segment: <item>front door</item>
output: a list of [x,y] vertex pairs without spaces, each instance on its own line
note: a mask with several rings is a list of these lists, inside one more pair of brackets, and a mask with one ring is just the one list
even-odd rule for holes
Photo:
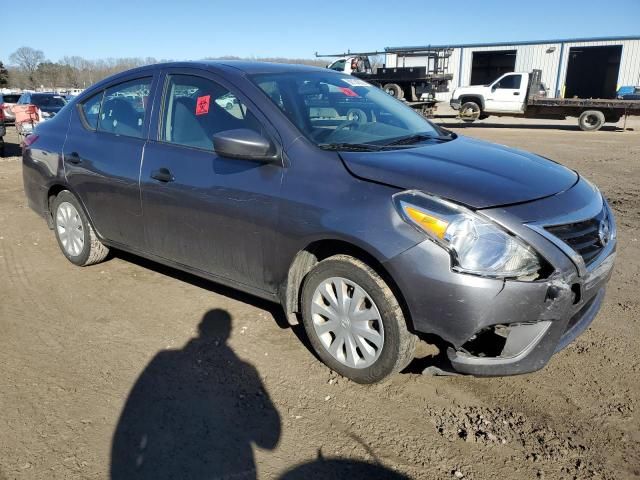
[[148,99],[152,93],[153,76],[147,76],[122,82],[107,88],[84,101],[73,111],[68,134],[63,150],[66,177],[70,186],[84,205],[98,233],[109,241],[139,249],[144,248],[144,236],[139,186],[139,173],[148,125]]
[[217,156],[213,149],[213,135],[222,131],[241,128],[253,129],[276,141],[276,134],[261,116],[253,113],[248,101],[212,75],[204,72],[190,73],[183,70],[171,70],[167,72],[159,120],[158,137],[147,144],[141,171],[141,192],[148,252],[152,254],[222,278],[263,290],[274,291],[266,276],[265,263],[275,255],[273,230],[277,224],[278,200],[283,170],[281,165],[238,159],[230,159]]
[[526,94],[526,84],[523,84],[522,78],[522,74],[507,74],[499,79],[491,85],[491,92],[485,101],[485,109],[490,112],[523,112]]

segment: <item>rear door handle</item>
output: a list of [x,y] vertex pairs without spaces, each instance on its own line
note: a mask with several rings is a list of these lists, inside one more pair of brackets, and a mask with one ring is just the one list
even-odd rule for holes
[[67,155],[66,154],[66,159],[69,163],[76,164],[76,165],[82,163],[82,160],[80,156],[77,152],[72,152]]
[[171,182],[175,180],[175,178],[168,169],[163,167],[157,170],[154,170],[151,174],[151,178],[152,178],[159,181],[164,183]]
[[516,96],[520,95],[520,92],[514,92],[513,95],[517,95]]

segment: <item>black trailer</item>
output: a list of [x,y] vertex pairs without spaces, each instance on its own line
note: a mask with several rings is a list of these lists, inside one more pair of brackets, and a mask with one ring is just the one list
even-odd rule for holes
[[[316,53],[316,57],[325,57],[342,58],[346,60],[344,70],[340,70],[362,79],[385,90],[388,94],[406,102],[413,108],[426,115],[430,115],[436,103],[435,94],[439,92],[447,92],[449,83],[453,76],[448,70],[448,62],[453,50],[449,48],[424,48],[412,50],[403,50],[385,49],[385,51],[363,52],[348,52],[340,54],[321,54]],[[397,55],[395,67],[383,66],[371,69],[369,56],[393,54]],[[425,59],[425,64],[419,66],[411,65],[410,58],[420,57]]]

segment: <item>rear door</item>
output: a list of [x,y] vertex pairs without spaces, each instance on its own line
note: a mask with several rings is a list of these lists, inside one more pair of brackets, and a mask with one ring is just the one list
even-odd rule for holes
[[83,203],[98,233],[111,242],[139,249],[144,249],[144,235],[139,186],[140,165],[148,132],[151,102],[147,101],[154,90],[154,76],[152,72],[119,81],[80,103],[72,114],[68,135],[63,151],[66,177],[70,186]]
[[490,112],[504,112],[519,113],[524,111],[524,104],[526,97],[526,88],[527,86],[522,74],[506,74],[491,85],[491,93],[485,100],[485,109]]
[[277,220],[278,200],[283,172],[282,165],[219,157],[213,150],[213,135],[222,131],[241,128],[253,129],[279,144],[277,133],[250,101],[222,78],[206,71],[190,69],[168,69],[160,105],[157,136],[147,144],[141,171],[141,188],[145,230],[149,253],[250,287],[271,291],[266,264],[275,255],[274,230]]

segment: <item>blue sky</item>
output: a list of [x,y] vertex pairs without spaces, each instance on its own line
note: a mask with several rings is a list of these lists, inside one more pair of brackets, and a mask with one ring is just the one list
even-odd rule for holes
[[[266,57],[271,56],[311,58],[314,53],[381,49],[387,46],[464,43],[640,34],[640,0],[619,0],[612,2],[597,0],[535,0],[531,2],[515,0],[456,0],[437,2],[374,0],[323,1],[285,0],[104,0],[99,2],[88,0],[36,0],[29,8],[3,24],[0,60],[8,63],[8,56],[19,47],[25,45],[42,50],[48,59],[55,61],[66,55],[77,55],[92,59],[108,57],[155,57],[161,59],[190,59],[226,55]],[[30,30],[22,19],[30,19]]]

